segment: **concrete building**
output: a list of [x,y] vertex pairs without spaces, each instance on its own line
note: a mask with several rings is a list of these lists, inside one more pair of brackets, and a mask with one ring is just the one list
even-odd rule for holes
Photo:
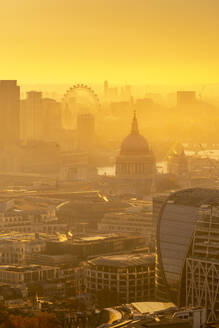
[[144,249],[146,253],[145,244],[145,239],[143,235],[137,234],[127,234],[111,233],[106,234],[100,233],[97,234],[93,233],[88,234],[82,234],[76,235],[71,239],[62,240],[48,241],[47,246],[47,254],[57,255],[70,254],[80,260],[87,260],[88,258],[98,256],[110,254],[115,254],[127,252],[133,252]]
[[58,267],[40,266],[38,265],[18,266],[7,266],[9,265],[3,266],[4,265],[0,266],[0,282],[1,282],[18,285],[21,284],[44,280],[55,280],[58,276],[60,271]]
[[112,100],[110,104],[110,109],[113,116],[118,117],[121,119],[124,117],[127,117],[128,114],[132,108],[130,101],[130,99],[128,100],[118,101],[118,89],[116,88],[110,88],[109,91],[109,98]]
[[70,152],[62,152],[61,157],[60,180],[68,182],[73,181],[86,181],[92,179],[97,176],[97,171],[94,162],[93,157],[93,153],[95,145],[95,120],[94,115],[90,114],[78,114],[77,116],[76,141],[75,146],[71,148],[74,150]]
[[42,92],[34,91],[29,91],[31,92],[27,92],[27,98],[21,102],[21,139],[26,142],[31,141],[38,141],[43,139],[43,117],[44,119],[43,107]]
[[59,141],[62,129],[61,105],[62,104],[56,101],[56,100],[48,98],[43,98],[43,119],[42,123],[43,127],[43,140],[45,141],[52,142],[50,141],[55,142]]
[[167,172],[174,180],[176,184],[182,188],[186,188],[191,186],[191,178],[190,174],[188,157],[185,154],[184,148],[182,144],[180,143],[175,143],[175,144],[169,152],[167,159]]
[[59,145],[55,142],[34,141],[30,141],[20,149],[19,164],[19,172],[30,173],[38,173],[49,176],[49,175],[55,178],[59,175],[61,157]]
[[107,80],[105,80],[104,83],[104,100],[107,100],[108,96],[109,85]]
[[0,233],[0,265],[11,264],[20,264],[24,263],[29,256],[34,253],[38,254],[46,250],[46,238],[38,238],[38,235],[33,234],[29,233],[27,234],[21,233],[17,233],[14,231],[10,233]]
[[24,295],[22,296],[30,296],[34,297],[37,296],[68,297],[77,296],[85,291],[85,281],[84,268],[83,266],[63,265],[59,265],[53,266],[33,264],[27,265],[0,265],[0,282],[9,285],[10,287],[14,287],[19,288]]
[[87,276],[87,291],[95,297],[100,292],[105,290],[105,291],[115,292],[115,301],[116,297],[120,303],[128,303],[128,302],[152,300],[154,296],[154,272],[155,258],[153,254],[130,254],[126,255],[118,255],[99,257],[88,261]]
[[61,154],[61,159],[60,180],[63,181],[69,182],[76,181],[87,181],[95,177],[96,177],[97,173],[95,166],[90,163],[89,156],[87,152],[67,152]]
[[[53,195],[51,193],[51,197],[56,197],[56,199],[63,199],[63,203],[57,206],[56,215],[57,213],[58,218],[70,226],[76,233],[78,225],[83,224],[87,224],[89,229],[92,231],[97,230],[97,223],[100,221],[104,214],[110,211],[119,207],[120,209],[120,204],[108,200],[107,197],[97,191],[94,190],[90,191],[66,192],[58,192]],[[86,206],[83,205],[86,204]]]
[[20,139],[19,131],[20,119],[20,88],[17,84],[17,80],[0,80],[0,144],[17,144]]
[[168,156],[167,163],[167,169],[168,173],[175,175],[175,176],[183,178],[183,177],[188,179],[188,169],[189,171],[188,164],[188,160],[186,156],[184,151],[184,147],[179,143],[176,143],[170,151]]
[[131,207],[122,212],[106,213],[101,221],[98,225],[98,230],[102,232],[110,233],[114,232],[127,233],[139,233],[144,235],[147,245],[150,245],[155,239],[155,227],[153,221],[153,216],[151,210],[143,208]]
[[191,304],[194,306],[206,306],[208,311],[207,315],[209,322],[219,318],[218,307],[218,301],[219,297],[218,288],[217,239],[217,232],[218,210],[217,206],[213,207],[201,207],[201,218],[200,215],[200,205],[217,204],[219,197],[219,191],[215,189],[194,188],[179,191],[171,194],[166,200],[160,212],[159,217],[157,231],[157,250],[156,281],[157,299],[164,300],[170,300],[180,306],[185,306]]
[[116,159],[116,177],[118,181],[119,185],[119,189],[124,189],[124,192],[127,191],[142,195],[150,192],[156,169],[155,166],[155,159],[151,150],[145,138],[139,133],[137,120],[135,112],[134,114],[132,125],[131,132],[123,141],[121,145],[120,153]]
[[80,152],[88,152],[88,153],[93,150],[94,150],[95,140],[95,119],[94,115],[90,114],[79,114],[77,117],[77,150]]
[[60,222],[56,215],[56,205],[46,204],[41,200],[32,198],[20,198],[6,202],[5,208],[0,208],[0,225],[1,231],[9,232],[10,231],[16,231],[25,233],[40,232],[51,233],[59,231],[60,232],[66,230],[66,224]]
[[194,91],[177,91],[177,106],[189,106],[193,105],[197,103],[196,94],[196,92]]
[[42,98],[42,92],[35,91],[27,92],[27,98],[21,101],[21,109],[20,122],[21,128],[20,130],[21,134],[21,138],[24,143],[27,143],[31,141],[42,141],[48,142],[55,141],[59,140],[62,127],[61,104],[53,99],[47,98]]

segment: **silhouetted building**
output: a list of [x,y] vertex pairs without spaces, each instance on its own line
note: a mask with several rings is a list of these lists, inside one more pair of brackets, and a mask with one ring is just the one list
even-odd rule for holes
[[109,88],[108,81],[104,81],[104,98],[107,99],[108,98]]
[[196,103],[197,102],[196,95],[195,91],[177,91],[177,106],[183,106],[192,105]]
[[138,126],[137,118],[135,112],[134,115],[131,132],[124,140],[121,145],[120,153],[117,157],[116,162],[116,176],[120,183],[120,189],[123,185],[127,191],[142,195],[143,194],[150,192],[152,184],[156,169],[155,166],[155,159],[153,154],[145,138],[139,133]]
[[91,151],[93,149],[95,140],[95,119],[94,115],[90,114],[79,114],[77,117],[77,129],[78,151],[87,152]]
[[110,105],[112,114],[119,117],[126,116],[130,112],[131,106],[130,101],[114,101],[113,103],[112,101]]
[[121,91],[120,98],[124,100],[130,100],[132,96],[131,87],[130,85],[125,85],[125,86],[121,88]]
[[21,103],[21,134],[22,140],[26,142],[31,141],[38,141],[43,139],[43,112],[42,93],[37,91],[29,91],[31,92],[27,92],[27,99],[23,100]]
[[31,141],[21,148],[19,159],[19,168],[21,172],[32,173],[45,173],[54,174],[58,175],[60,168],[61,155],[60,154],[60,149],[56,142]]
[[61,133],[62,127],[61,107],[60,103],[53,99],[48,98],[44,98],[43,101],[43,118],[42,122],[43,130],[43,136],[45,141],[56,141],[58,140]]
[[142,110],[142,111],[147,109],[147,107],[153,105],[154,103],[152,99],[150,98],[145,98],[141,99],[137,99],[136,101],[136,105],[135,105],[137,110],[140,111],[138,110]]
[[0,80],[0,142],[4,144],[13,144],[18,143],[19,139],[19,127],[20,123],[19,119],[20,111],[20,88],[17,84],[17,80]]
[[67,152],[61,154],[61,160],[60,179],[63,181],[70,181],[68,182],[77,181],[86,181],[90,179],[95,176],[96,176],[97,172],[95,167],[91,164],[90,163],[88,153],[84,152],[75,152],[73,153]]
[[188,174],[188,163],[184,150],[183,146],[179,143],[177,143],[172,149],[169,154],[168,159],[167,165],[168,173],[170,173],[176,175],[184,175]]

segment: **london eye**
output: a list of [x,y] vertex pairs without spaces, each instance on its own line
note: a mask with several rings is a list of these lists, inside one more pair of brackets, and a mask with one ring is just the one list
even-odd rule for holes
[[100,108],[100,101],[97,95],[92,88],[84,84],[76,84],[67,90],[64,96],[63,101],[63,122],[64,128],[69,129],[74,129],[76,124],[76,119],[78,114],[91,114],[95,115],[99,112]]

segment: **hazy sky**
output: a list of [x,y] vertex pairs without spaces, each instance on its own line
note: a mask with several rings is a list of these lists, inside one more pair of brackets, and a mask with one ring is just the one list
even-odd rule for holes
[[21,82],[39,82],[48,83],[52,82],[91,81],[101,81],[105,79],[116,82],[143,83],[197,83],[219,82],[219,0],[6,0],[1,0],[0,19],[0,79],[12,78],[17,79]]

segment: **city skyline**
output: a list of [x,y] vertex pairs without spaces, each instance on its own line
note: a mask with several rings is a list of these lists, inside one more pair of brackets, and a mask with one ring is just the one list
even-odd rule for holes
[[219,327],[219,93],[219,19],[219,0],[9,0],[1,3],[0,19],[0,218],[0,328],[20,328],[39,327],[48,328],[155,327],[204,328]]

